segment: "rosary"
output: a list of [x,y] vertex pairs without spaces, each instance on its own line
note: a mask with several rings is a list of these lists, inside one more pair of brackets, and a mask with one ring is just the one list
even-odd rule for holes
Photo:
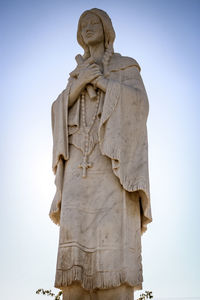
[[89,150],[89,138],[91,130],[95,122],[97,116],[100,99],[100,92],[98,89],[97,93],[97,97],[94,115],[93,115],[91,123],[89,126],[87,126],[86,121],[86,116],[85,99],[85,95],[84,91],[81,95],[81,111],[83,128],[85,136],[84,147],[83,156],[83,160],[81,164],[80,163],[79,168],[82,168],[82,177],[85,178],[87,177],[87,169],[91,167],[92,167],[92,163],[88,162]]

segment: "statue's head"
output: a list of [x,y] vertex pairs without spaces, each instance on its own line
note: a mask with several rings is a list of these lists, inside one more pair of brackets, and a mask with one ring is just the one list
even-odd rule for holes
[[111,20],[107,14],[107,13],[102,10],[95,8],[93,8],[93,9],[85,11],[80,17],[78,25],[77,38],[78,42],[83,48],[85,52],[83,57],[87,57],[90,55],[89,52],[89,45],[90,45],[104,41],[105,52],[107,50],[114,52],[113,51],[113,45],[115,37],[115,32],[113,28]]

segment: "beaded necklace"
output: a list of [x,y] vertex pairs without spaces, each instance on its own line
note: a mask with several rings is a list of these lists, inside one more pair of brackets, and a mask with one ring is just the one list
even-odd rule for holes
[[95,122],[97,116],[100,99],[100,90],[98,90],[97,93],[97,98],[96,102],[94,115],[93,115],[91,123],[88,127],[87,125],[86,122],[86,117],[85,98],[85,93],[84,91],[81,95],[81,113],[82,119],[83,129],[85,136],[84,147],[83,156],[83,160],[81,164],[80,163],[79,168],[82,168],[83,174],[82,172],[82,177],[85,178],[87,177],[87,169],[91,167],[92,167],[92,163],[91,163],[87,161],[89,154],[89,138],[91,130]]

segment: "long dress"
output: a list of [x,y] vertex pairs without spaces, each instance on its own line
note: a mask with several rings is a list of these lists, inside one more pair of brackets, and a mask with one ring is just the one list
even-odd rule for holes
[[[136,287],[141,284],[142,278],[141,253],[141,226],[139,200],[138,193],[130,193],[124,190],[121,185],[118,178],[113,174],[111,162],[109,158],[101,154],[98,139],[99,118],[100,110],[91,132],[89,145],[91,154],[88,159],[92,163],[92,167],[87,170],[87,177],[82,179],[82,170],[79,166],[83,159],[84,137],[84,132],[81,120],[79,130],[70,136],[69,143],[70,159],[66,165],[64,173],[63,199],[61,208],[60,235],[56,279],[56,286],[60,287],[72,284],[75,281],[81,282],[82,287],[86,289],[107,288],[116,287],[123,283]],[[95,103],[86,96],[86,111],[87,123],[90,123]]]
[[[123,68],[118,72],[110,74],[113,80],[108,86],[106,94],[101,91],[100,103],[96,119],[90,133],[89,146],[90,153],[88,160],[92,165],[87,171],[86,179],[82,177],[82,169],[78,166],[82,164],[85,138],[80,103],[80,99],[66,114],[65,94],[62,94],[54,106],[53,113],[54,156],[54,162],[56,173],[57,194],[51,207],[50,216],[54,222],[60,224],[60,234],[56,274],[55,287],[63,288],[78,282],[85,290],[107,289],[126,284],[136,289],[140,289],[142,285],[141,240],[141,233],[151,220],[151,216],[148,191],[148,174],[146,174],[146,137],[142,130],[142,142],[135,146],[130,133],[128,127],[118,135],[117,131],[121,127],[122,121],[117,122],[109,113],[109,109],[115,112],[111,115],[118,114],[127,114],[132,108],[134,113],[136,106],[120,108],[119,89],[123,88],[121,94],[126,93],[126,101],[130,99],[138,101],[138,95],[129,96],[129,88],[115,81],[118,76],[122,81],[124,73],[126,82],[130,81],[130,76],[136,73],[135,66],[131,69],[128,64],[126,74]],[[86,93],[85,101],[86,123],[90,125],[95,109],[95,101],[91,100]],[[128,156],[133,157],[133,150],[138,155],[138,165],[135,165],[134,159],[129,159],[130,165],[126,161]],[[126,121],[123,115],[123,122],[135,122],[133,113]],[[115,148],[109,150],[107,141],[112,140],[112,146],[119,142]],[[140,113],[136,112],[137,123],[140,123]],[[106,126],[101,132],[103,120],[107,121]],[[109,123],[115,122],[115,126],[109,127]],[[117,101],[116,105],[112,105],[112,100]],[[142,156],[143,163],[139,160],[139,156]],[[128,143],[132,143],[130,147],[125,147]],[[68,141],[65,142],[67,130]],[[68,114],[68,121],[64,120]],[[135,138],[138,134],[135,130]]]

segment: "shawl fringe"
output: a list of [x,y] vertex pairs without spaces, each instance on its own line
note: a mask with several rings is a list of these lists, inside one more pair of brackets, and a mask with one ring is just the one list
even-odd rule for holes
[[122,284],[126,284],[132,287],[136,290],[142,289],[142,284],[140,279],[133,281],[134,275],[136,274],[126,274],[128,273],[124,271],[116,272],[98,272],[93,276],[88,275],[84,273],[83,268],[80,266],[73,266],[72,268],[64,271],[60,270],[57,270],[57,274],[55,283],[55,287],[61,289],[67,286],[69,286],[76,282],[80,282],[82,287],[87,290],[104,289],[108,289],[118,287],[122,285]]

